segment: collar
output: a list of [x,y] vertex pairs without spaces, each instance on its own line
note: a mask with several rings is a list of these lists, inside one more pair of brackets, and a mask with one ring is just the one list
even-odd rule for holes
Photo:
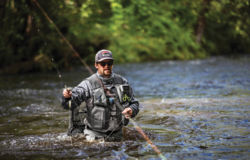
[[114,75],[112,71],[110,78],[105,78],[97,72],[96,75],[97,75],[99,79],[101,79],[104,85],[108,85],[113,84]]

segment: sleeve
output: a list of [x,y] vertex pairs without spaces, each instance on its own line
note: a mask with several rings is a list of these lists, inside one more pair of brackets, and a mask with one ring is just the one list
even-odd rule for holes
[[133,90],[132,87],[131,87],[126,79],[122,77],[124,82],[130,86],[130,92],[129,90],[131,97],[131,99],[129,103],[129,106],[132,110],[132,118],[136,116],[139,112],[139,106],[140,106],[139,102],[134,96]]
[[[84,101],[88,98],[90,97],[89,81],[85,80],[83,81],[78,85],[72,89],[72,94],[71,98],[66,98],[62,97],[62,107],[67,110],[69,109],[73,109],[72,110],[78,106]],[[71,106],[68,105],[71,104]]]
[[140,105],[138,100],[135,98],[134,99],[133,89],[132,88],[130,89],[131,95],[131,99],[129,107],[132,109],[132,118],[136,116],[139,112],[139,105]]

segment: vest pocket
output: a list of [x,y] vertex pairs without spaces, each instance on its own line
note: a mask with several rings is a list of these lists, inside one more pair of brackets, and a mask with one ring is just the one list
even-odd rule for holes
[[103,88],[100,88],[93,90],[94,105],[103,106],[107,106],[107,99],[105,94]]
[[103,107],[98,106],[94,106],[94,107],[91,112],[91,117],[88,118],[91,118],[90,123],[91,124],[92,128],[97,129],[106,129],[108,128],[109,116],[108,109]]

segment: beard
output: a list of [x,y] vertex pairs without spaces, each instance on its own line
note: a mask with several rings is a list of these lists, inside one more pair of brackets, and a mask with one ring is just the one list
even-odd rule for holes
[[106,77],[110,77],[112,72],[111,69],[106,69],[104,70],[103,71],[103,75]]

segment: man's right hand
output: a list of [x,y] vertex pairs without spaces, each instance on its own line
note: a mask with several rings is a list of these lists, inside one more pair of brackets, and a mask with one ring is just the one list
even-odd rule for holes
[[71,98],[72,92],[70,89],[64,89],[63,92],[63,96],[66,98]]

